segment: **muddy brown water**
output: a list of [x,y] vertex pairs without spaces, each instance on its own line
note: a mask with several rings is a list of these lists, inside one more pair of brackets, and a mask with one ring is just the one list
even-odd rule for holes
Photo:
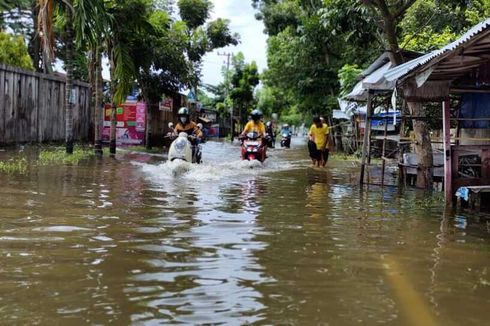
[[442,202],[409,190],[373,187],[361,189],[356,185],[357,168],[350,161],[332,161],[326,169],[310,168],[303,141],[295,139],[291,150],[273,150],[265,167],[239,162],[237,145],[210,142],[204,145],[204,164],[200,166],[164,163],[159,157],[122,153],[114,159],[91,160],[75,167],[30,167],[28,175],[0,176],[0,324],[115,324],[122,325],[199,324],[342,325],[362,324],[415,325],[484,325],[490,320],[490,227],[484,215],[444,212]]

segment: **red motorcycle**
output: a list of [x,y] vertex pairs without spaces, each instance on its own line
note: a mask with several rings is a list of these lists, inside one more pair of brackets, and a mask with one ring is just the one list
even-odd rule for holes
[[260,136],[255,132],[250,132],[245,137],[241,137],[240,140],[242,141],[241,152],[241,156],[242,160],[250,160],[248,161],[257,160],[263,163],[266,158],[266,149],[267,147],[258,136]]

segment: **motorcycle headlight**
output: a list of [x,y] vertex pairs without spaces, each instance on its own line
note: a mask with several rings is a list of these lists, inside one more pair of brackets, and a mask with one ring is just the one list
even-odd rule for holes
[[184,149],[187,144],[187,140],[179,137],[176,141],[175,143],[175,147],[179,152],[184,150]]

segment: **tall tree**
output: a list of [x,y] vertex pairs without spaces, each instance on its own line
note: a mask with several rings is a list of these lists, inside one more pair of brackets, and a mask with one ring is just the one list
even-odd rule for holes
[[234,108],[236,108],[242,123],[247,121],[248,114],[253,108],[255,103],[254,92],[255,88],[259,83],[259,76],[256,62],[246,63],[243,53],[239,52],[238,54],[233,56],[232,60],[233,72],[231,78],[231,88],[229,94],[229,96],[233,103]]
[[73,42],[74,38],[73,33],[73,20],[74,10],[72,0],[64,0],[58,4],[55,0],[38,0],[39,7],[38,30],[41,40],[47,63],[50,64],[54,58],[54,26],[53,22],[55,13],[55,5],[57,5],[63,14],[65,22],[64,39],[66,51],[65,67],[66,71],[65,100],[64,104],[65,108],[65,135],[66,151],[69,155],[73,153],[73,131],[72,98],[72,74]]
[[152,33],[152,27],[149,21],[151,10],[151,3],[145,0],[113,0],[109,5],[107,10],[112,17],[108,31],[106,35],[107,50],[110,64],[111,84],[111,102],[112,100],[110,142],[109,147],[111,155],[116,154],[116,127],[117,107],[124,102],[127,96],[134,87],[138,73],[137,56],[135,49],[135,45],[139,43],[138,39],[148,33]]
[[[279,89],[290,96],[289,106],[303,112],[327,114],[338,105],[336,99],[339,91],[339,83],[337,79],[338,70],[351,60],[361,60],[360,65],[369,62],[377,51],[375,29],[366,15],[367,9],[359,5],[356,0],[305,1],[289,0],[280,1],[262,0],[252,0],[254,6],[259,10],[257,18],[263,20],[266,30],[269,35],[268,44],[268,69],[264,77],[267,86]],[[356,31],[352,32],[351,27]]]
[[230,31],[228,20],[219,18],[213,21],[206,23],[210,15],[212,4],[210,0],[180,0],[177,2],[180,16],[185,25],[184,29],[187,36],[186,53],[188,59],[192,67],[193,75],[190,81],[190,85],[192,89],[196,90],[199,83],[201,72],[202,58],[206,53],[225,46],[238,44],[239,40],[239,35]]
[[156,7],[150,17],[150,22],[153,28],[151,33],[147,33],[139,38],[139,42],[134,49],[138,52],[134,54],[138,61],[136,65],[140,67],[137,74],[137,83],[141,91],[142,97],[147,105],[147,113],[146,144],[147,148],[152,148],[151,135],[152,105],[162,99],[162,95],[173,95],[180,89],[189,86],[190,66],[185,56],[186,35],[179,28],[179,24],[174,22],[167,10],[162,10]]

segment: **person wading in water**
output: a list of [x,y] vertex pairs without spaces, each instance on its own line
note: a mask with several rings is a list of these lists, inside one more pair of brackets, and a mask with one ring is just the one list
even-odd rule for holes
[[327,124],[321,121],[320,117],[315,117],[309,131],[309,140],[308,144],[309,152],[313,165],[319,166],[325,166],[328,160],[329,151],[327,146],[328,144],[328,139],[329,129]]

